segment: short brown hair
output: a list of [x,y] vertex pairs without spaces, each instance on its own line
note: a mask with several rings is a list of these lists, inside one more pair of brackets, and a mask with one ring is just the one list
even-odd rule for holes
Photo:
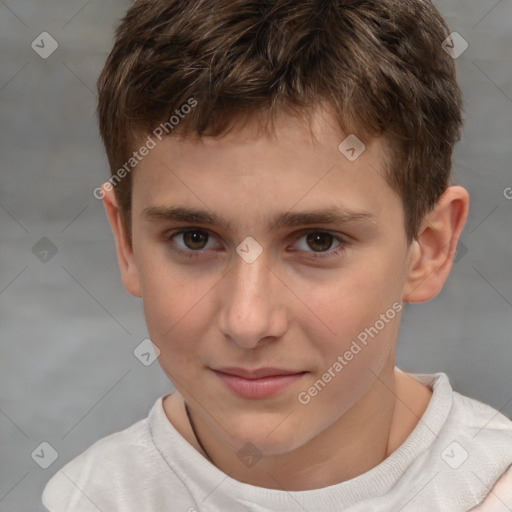
[[[386,168],[388,184],[401,196],[404,205],[406,234],[409,242],[416,238],[421,221],[449,185],[453,147],[461,136],[461,93],[456,81],[454,61],[441,46],[450,33],[442,17],[429,0],[135,0],[117,30],[115,43],[98,80],[99,100],[98,112],[100,132],[105,145],[112,176],[128,160],[137,144],[193,97],[196,104],[169,135],[196,136],[218,136],[232,129],[234,122],[264,114],[264,119],[272,120],[279,111],[307,116],[315,106],[325,103],[333,108],[340,128],[346,134],[353,133],[364,142],[383,134],[389,158]],[[114,185],[129,238],[131,230],[132,177],[128,175]]]

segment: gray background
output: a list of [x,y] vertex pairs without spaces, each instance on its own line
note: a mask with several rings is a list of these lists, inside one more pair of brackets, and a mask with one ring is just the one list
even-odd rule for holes
[[[118,0],[0,0],[0,168],[0,347],[0,511],[41,511],[40,497],[44,484],[61,466],[102,436],[126,427],[145,416],[157,397],[173,389],[156,363],[146,368],[132,352],[147,335],[141,304],[124,291],[119,276],[113,242],[101,203],[91,193],[109,174],[98,134],[95,116],[95,81],[113,41],[113,28],[130,3]],[[407,307],[399,340],[398,364],[407,371],[448,373],[457,390],[488,403],[512,417],[512,300],[511,249],[512,203],[503,192],[512,185],[512,0],[453,0],[436,2],[454,31],[459,32],[470,46],[456,61],[465,97],[465,135],[455,154],[455,179],[471,193],[471,208],[458,259],[442,293],[430,303]],[[57,40],[60,48],[45,60],[30,47],[33,40],[45,30]],[[45,440],[60,454],[48,469],[42,469],[30,455]],[[33,247],[46,236],[58,251],[47,262],[41,261]]]

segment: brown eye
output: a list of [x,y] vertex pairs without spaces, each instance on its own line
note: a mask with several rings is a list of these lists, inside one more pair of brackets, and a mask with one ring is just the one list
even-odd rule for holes
[[[326,260],[326,259],[339,257],[343,255],[345,251],[345,247],[347,243],[345,239],[328,231],[315,230],[311,230],[304,233],[297,241],[293,250],[304,253],[306,257],[312,260]],[[333,245],[335,241],[337,245]]]
[[308,246],[316,252],[322,252],[326,251],[330,249],[334,240],[334,238],[330,233],[326,232],[312,232],[307,235],[307,242]]
[[185,245],[188,249],[195,250],[200,250],[204,248],[208,241],[208,233],[201,231],[189,231],[181,233],[183,237],[183,241]]
[[217,240],[216,242],[216,237],[210,234],[207,230],[195,228],[183,229],[165,233],[162,237],[162,239],[171,251],[176,254],[179,258],[218,258],[218,249],[223,249]]

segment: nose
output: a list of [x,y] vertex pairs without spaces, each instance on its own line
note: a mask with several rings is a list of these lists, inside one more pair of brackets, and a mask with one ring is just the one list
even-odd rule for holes
[[285,306],[287,299],[289,304],[291,298],[287,296],[287,288],[270,266],[264,252],[253,262],[249,263],[237,255],[233,266],[222,282],[219,292],[220,309],[219,322],[220,331],[233,342],[244,348],[254,348],[266,338],[281,338],[287,329],[287,314]]

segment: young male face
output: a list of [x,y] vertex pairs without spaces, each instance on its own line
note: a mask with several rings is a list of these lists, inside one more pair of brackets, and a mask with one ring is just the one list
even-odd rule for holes
[[[222,138],[205,138],[200,141],[165,139],[142,160],[133,176],[132,249],[123,235],[112,192],[104,198],[116,238],[123,280],[130,293],[142,296],[149,335],[160,351],[159,363],[194,412],[202,431],[234,451],[251,441],[263,455],[282,454],[305,446],[325,430],[346,420],[349,409],[358,410],[368,423],[388,385],[392,386],[395,346],[403,301],[428,300],[439,291],[452,263],[447,255],[465,220],[467,200],[455,186],[439,212],[434,212],[420,239],[407,247],[402,200],[384,180],[384,140],[374,140],[353,163],[337,149],[348,134],[341,134],[329,112],[318,110],[314,127],[317,140],[312,140],[308,125],[296,118],[284,115],[277,124],[276,138],[255,133],[253,123]],[[247,369],[273,368],[303,374],[289,379],[287,387],[264,397],[264,383],[245,387],[250,395],[241,396],[230,388],[215,370],[228,367]],[[330,209],[343,213],[346,221],[282,224],[273,230],[269,227],[283,216]],[[225,220],[229,226],[165,219],[165,209],[177,207],[204,211]],[[191,233],[173,237],[174,232],[188,229]],[[325,254],[337,248],[339,256]]]

